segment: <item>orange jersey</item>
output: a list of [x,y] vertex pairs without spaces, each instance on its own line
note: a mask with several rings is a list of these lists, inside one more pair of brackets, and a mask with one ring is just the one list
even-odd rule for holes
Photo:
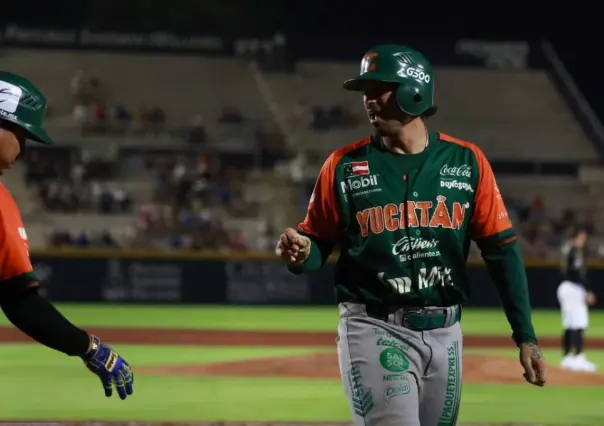
[[24,274],[33,272],[29,254],[29,245],[26,233],[17,204],[4,185],[0,183],[0,280],[4,281]]

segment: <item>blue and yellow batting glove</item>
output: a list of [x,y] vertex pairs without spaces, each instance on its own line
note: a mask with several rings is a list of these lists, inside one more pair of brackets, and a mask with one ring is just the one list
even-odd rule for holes
[[90,349],[82,358],[87,368],[100,378],[107,397],[111,397],[114,384],[121,400],[126,399],[128,395],[132,395],[133,389],[134,376],[131,368],[127,362],[118,354],[107,345],[100,342],[98,337],[91,335],[91,340]]

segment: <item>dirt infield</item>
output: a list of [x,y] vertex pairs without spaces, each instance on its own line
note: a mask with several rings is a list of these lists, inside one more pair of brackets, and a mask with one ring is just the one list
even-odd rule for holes
[[[21,422],[0,422],[0,426],[6,425],[17,426],[45,425],[50,426],[355,426],[351,423],[288,423],[272,422],[268,423],[252,422],[137,422],[133,421],[121,422],[93,421],[69,422],[41,422],[32,421],[27,423]],[[473,423],[470,425],[458,425],[461,426],[548,426],[547,424],[541,423],[536,424],[526,423]],[[577,423],[572,426],[582,426]]]
[[[198,330],[175,329],[115,328],[93,328],[87,330],[102,337],[104,341],[115,343],[135,344],[170,345],[237,346],[298,347],[335,347],[335,333],[330,332],[270,331]],[[513,342],[510,337],[485,335],[464,336],[464,348],[514,348]],[[32,340],[16,329],[7,327],[0,327],[0,342],[28,342]],[[559,348],[560,339],[556,337],[540,338],[540,347],[545,348]],[[604,338],[588,338],[586,344],[589,349],[604,349]]]
[[[340,375],[336,353],[326,354],[322,353],[299,356],[292,356],[196,365],[163,366],[139,368],[140,373],[154,374],[158,375],[203,376],[267,377],[286,377],[304,379],[339,379]],[[463,384],[520,384],[524,383],[520,366],[515,360],[502,357],[491,357],[469,354],[463,357]],[[548,378],[548,384],[555,386],[604,386],[604,374],[591,374],[565,371],[554,367],[550,367]]]
[[[135,344],[217,346],[314,347],[330,347],[334,349],[334,353],[248,360],[212,364],[157,366],[138,368],[138,372],[144,374],[183,376],[200,375],[250,377],[283,377],[313,379],[336,379],[340,378],[335,349],[335,337],[334,333],[233,331],[215,331],[97,328],[87,330],[99,335],[107,342]],[[522,376],[519,364],[516,360],[502,357],[489,357],[467,353],[464,357],[464,383],[478,383],[505,384],[522,383]],[[552,366],[549,373],[549,382],[553,385],[576,386],[604,386],[604,374],[575,373],[564,371]],[[505,337],[485,336],[469,336],[464,338],[464,348],[479,347],[488,348],[499,347],[512,348],[511,339]],[[0,342],[27,342],[32,340],[14,328],[0,327]],[[558,339],[545,339],[540,342],[545,347],[558,347]],[[604,347],[604,339],[598,340],[590,339],[589,347]]]

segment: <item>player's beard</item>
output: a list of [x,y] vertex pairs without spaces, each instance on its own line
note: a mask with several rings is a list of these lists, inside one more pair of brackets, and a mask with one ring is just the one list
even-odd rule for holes
[[379,118],[370,122],[376,130],[377,136],[388,137],[396,137],[400,133],[401,129],[413,119],[413,117],[401,112],[395,119],[389,119]]
[[393,121],[381,121],[379,122],[372,122],[372,124],[375,129],[378,136],[385,137],[392,137],[397,134],[400,127],[400,123]]

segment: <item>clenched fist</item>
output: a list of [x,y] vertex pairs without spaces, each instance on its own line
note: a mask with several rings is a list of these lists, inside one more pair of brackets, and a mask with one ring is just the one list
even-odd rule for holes
[[533,343],[522,343],[520,346],[519,359],[524,371],[523,375],[526,381],[529,383],[542,388],[546,383],[547,367],[543,356],[538,346]]
[[276,255],[281,257],[284,262],[289,265],[298,265],[304,262],[309,256],[311,246],[311,242],[309,238],[301,235],[293,228],[287,228],[280,237],[275,250]]

